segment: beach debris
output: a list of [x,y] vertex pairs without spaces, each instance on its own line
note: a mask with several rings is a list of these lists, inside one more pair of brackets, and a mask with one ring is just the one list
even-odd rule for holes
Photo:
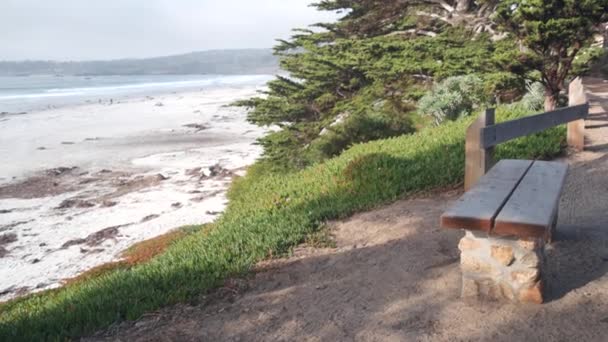
[[38,150],[46,150],[47,148],[43,146],[41,146],[36,149]]
[[85,178],[79,181],[78,184],[82,185],[87,184],[89,184],[99,180],[100,179],[89,177],[91,178]]
[[61,202],[58,207],[55,208],[58,209],[79,208],[88,208],[93,207],[96,205],[95,204],[89,201],[80,199],[76,199],[72,198],[74,199],[67,199]]
[[38,258],[34,258],[31,262],[31,264],[35,264],[40,262],[42,260]]
[[2,209],[1,211],[0,209],[0,214],[5,214],[13,212],[14,209]]
[[115,206],[119,203],[115,201],[105,200],[101,203],[101,207],[102,207],[106,208]]
[[157,214],[153,214],[149,215],[141,219],[140,223],[144,223],[145,222],[150,221],[159,217],[161,216]]
[[85,138],[84,141],[97,141],[102,139],[99,137],[94,137],[92,138]]
[[157,107],[162,107],[165,105],[161,102],[158,102],[154,105]]
[[96,254],[101,253],[105,251],[106,250],[101,248],[93,249],[88,249],[80,247],[80,253],[85,254]]
[[29,290],[29,288],[27,287],[20,287],[12,286],[10,287],[0,291],[0,296],[3,296],[9,294],[15,294],[16,296],[20,296],[26,294]]
[[205,130],[209,128],[210,127],[204,124],[192,123],[191,124],[187,124],[183,125],[183,127],[196,129],[195,130],[195,132],[199,132],[203,130]]
[[126,224],[122,225],[108,227],[96,232],[89,235],[85,238],[75,239],[70,240],[66,242],[62,245],[61,249],[66,249],[72,246],[85,244],[90,247],[98,246],[107,240],[111,239],[115,240],[118,235],[120,228],[130,225],[131,224]]
[[53,169],[47,170],[37,175],[15,183],[12,183],[0,186],[0,199],[9,198],[27,199],[40,198],[57,195],[75,190],[69,180],[63,180],[64,176],[69,175],[71,168],[57,168]]
[[204,178],[221,177],[230,177],[234,174],[230,170],[226,169],[220,165],[218,164],[213,164],[209,169],[209,175]]
[[203,195],[196,197],[190,199],[190,201],[195,202],[201,202],[205,200],[223,193],[223,191],[221,190],[217,190],[215,191],[207,192],[203,193]]
[[64,174],[68,173],[77,169],[76,165],[72,167],[59,167],[45,170],[44,173],[48,176],[60,176]]
[[68,141],[62,141],[61,144],[64,145],[74,145],[75,143],[76,142]]
[[0,232],[7,231],[5,230],[10,230],[13,228],[33,221],[33,219],[26,221],[21,221],[15,222],[8,224],[0,226]]
[[216,216],[218,215],[222,212],[214,211],[207,211],[205,212],[207,215]]
[[95,200],[98,202],[111,200],[126,195],[126,194],[142,190],[146,188],[157,186],[162,182],[170,178],[160,173],[159,173],[154,175],[138,175],[132,178],[120,177],[114,177],[110,178],[111,183],[116,189],[112,192],[104,195]]
[[178,202],[174,202],[176,203],[172,203],[171,206],[171,207],[176,208],[181,208],[183,206],[182,203]]
[[202,167],[197,167],[192,169],[188,169],[185,171],[185,175],[188,176],[199,176],[201,175]]
[[0,235],[0,246],[6,245],[17,241],[17,235],[13,233],[10,233],[6,234]]

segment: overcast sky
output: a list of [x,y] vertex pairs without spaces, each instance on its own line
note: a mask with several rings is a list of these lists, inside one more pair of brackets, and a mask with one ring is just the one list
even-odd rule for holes
[[156,56],[212,49],[245,48],[263,48],[273,46],[275,38],[287,38],[294,27],[303,27],[316,22],[333,20],[335,14],[319,12],[307,5],[314,0],[0,0],[0,60],[43,59],[70,60],[82,60]]

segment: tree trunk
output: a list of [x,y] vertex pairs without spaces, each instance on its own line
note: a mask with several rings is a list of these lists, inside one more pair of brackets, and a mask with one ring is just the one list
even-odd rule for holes
[[555,110],[557,106],[559,97],[559,91],[560,90],[556,91],[549,89],[548,88],[545,92],[545,99],[544,108],[546,112]]

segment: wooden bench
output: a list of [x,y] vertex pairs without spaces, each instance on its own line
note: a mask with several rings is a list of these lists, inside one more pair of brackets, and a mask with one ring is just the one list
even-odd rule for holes
[[461,252],[461,266],[463,277],[462,296],[467,297],[484,297],[494,299],[506,299],[515,301],[540,303],[544,302],[542,272],[545,242],[550,242],[554,233],[558,212],[559,200],[569,166],[563,163],[525,160],[501,160],[449,209],[441,217],[441,227],[451,229],[466,229],[466,234],[459,244]]

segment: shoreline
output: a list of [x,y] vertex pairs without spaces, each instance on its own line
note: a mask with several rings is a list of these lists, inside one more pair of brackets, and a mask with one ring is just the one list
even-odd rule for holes
[[[223,89],[201,92],[185,92],[153,97],[135,98],[109,106],[102,104],[87,104],[34,113],[0,123],[0,130],[8,131],[12,138],[26,131],[14,132],[8,125],[28,127],[29,132],[11,145],[24,149],[5,154],[10,137],[5,137],[0,159],[14,160],[0,178],[0,302],[29,293],[61,286],[63,281],[99,265],[118,260],[121,253],[133,244],[159,236],[182,226],[210,223],[224,210],[227,201],[225,194],[234,176],[243,175],[246,167],[254,162],[262,150],[253,142],[266,131],[245,122],[245,110],[223,106],[237,99],[254,95],[256,87],[245,89]],[[48,131],[43,133],[36,123]]]
[[[75,107],[80,105],[121,103],[140,98],[155,97],[179,93],[192,93],[210,91],[223,88],[246,89],[265,83],[274,77],[269,74],[252,74],[234,75],[207,74],[203,75],[113,75],[83,76],[69,75],[58,77],[51,75],[31,75],[23,79],[33,78],[50,89],[33,89],[28,93],[0,93],[0,121],[6,117],[50,110],[56,110],[68,107]],[[19,77],[0,76],[0,81],[10,82]],[[90,83],[95,81],[103,83]],[[87,80],[84,84],[83,79]]]

